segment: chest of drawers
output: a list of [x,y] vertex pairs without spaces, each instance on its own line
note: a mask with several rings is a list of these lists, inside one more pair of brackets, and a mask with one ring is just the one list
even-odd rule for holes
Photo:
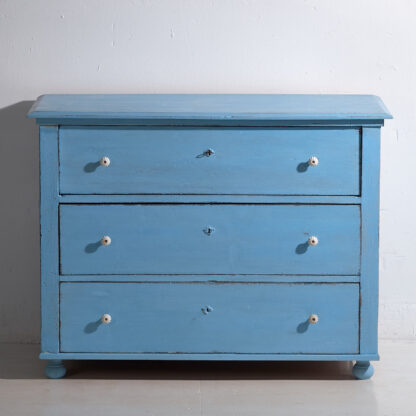
[[41,190],[41,290],[42,302],[41,358],[49,360],[45,375],[57,379],[65,374],[64,359],[239,360],[356,360],[352,373],[361,380],[372,376],[371,360],[377,360],[379,135],[385,118],[392,118],[378,97],[346,95],[46,95],[39,98],[29,113],[40,126]]

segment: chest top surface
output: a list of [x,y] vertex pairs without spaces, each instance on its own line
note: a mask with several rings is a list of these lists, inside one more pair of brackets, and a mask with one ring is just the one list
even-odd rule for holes
[[346,120],[380,120],[393,118],[379,97],[372,95],[332,95],[272,94],[87,94],[83,95],[75,94],[66,95],[42,95],[34,104],[28,116],[39,120],[58,119],[62,121],[77,119],[160,120],[182,119],[191,120],[255,120],[262,121],[325,120],[329,121]]

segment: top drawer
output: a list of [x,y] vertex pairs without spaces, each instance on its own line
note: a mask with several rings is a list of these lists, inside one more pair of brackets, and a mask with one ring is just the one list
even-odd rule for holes
[[[359,195],[360,138],[358,129],[286,128],[228,128],[98,127],[74,127],[66,126],[60,128],[59,139],[60,165],[60,194],[198,194],[327,195]],[[312,167],[308,162],[311,157],[316,157],[319,163]],[[108,166],[100,165],[100,159],[107,157]]]

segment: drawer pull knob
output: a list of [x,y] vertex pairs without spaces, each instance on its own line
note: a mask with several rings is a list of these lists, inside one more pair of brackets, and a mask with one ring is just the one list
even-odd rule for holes
[[310,166],[314,167],[317,166],[318,166],[319,162],[318,158],[315,156],[311,156],[313,157],[310,157],[308,162]]
[[317,323],[319,319],[318,315],[314,314],[312,314],[310,315],[308,320],[310,324],[315,324]]
[[109,157],[105,156],[100,159],[100,165],[106,167],[108,167],[109,166],[111,162]]
[[309,236],[308,243],[310,246],[314,246],[318,245],[319,240],[318,237],[314,236],[311,236],[310,238]]
[[103,238],[102,236],[101,243],[102,245],[107,246],[111,244],[111,238],[108,236],[104,236]]
[[112,320],[111,315],[108,314],[104,314],[101,318],[101,322],[105,324],[109,324],[111,321]]

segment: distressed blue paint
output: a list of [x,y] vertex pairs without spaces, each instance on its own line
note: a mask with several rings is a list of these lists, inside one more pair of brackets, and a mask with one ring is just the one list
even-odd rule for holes
[[47,364],[45,368],[45,375],[49,378],[54,379],[58,379],[64,377],[66,374],[66,369],[63,364],[62,360],[58,359],[50,359]]
[[[61,359],[252,360],[356,360],[352,374],[363,380],[374,374],[369,361],[377,358],[379,128],[390,115],[379,97],[350,95],[66,95],[40,97],[29,114],[40,124],[41,171],[42,329],[42,358],[51,360],[45,371],[48,377],[61,377],[65,374]],[[318,155],[320,166],[296,173],[291,167]],[[85,173],[84,167],[108,155],[112,166]],[[113,313],[113,321],[86,333],[103,313]],[[320,317],[318,324],[304,326],[295,323],[316,312]],[[111,246],[96,246],[102,235],[112,235]],[[305,247],[308,235],[319,236],[317,247]],[[215,153],[207,157],[188,157],[211,148]],[[59,270],[59,244],[63,269]],[[59,210],[61,214],[61,237],[59,233]],[[303,243],[293,246],[301,235]],[[59,283],[63,288],[60,302]],[[211,227],[215,232],[203,233]]]
[[[360,269],[360,208],[356,205],[343,206],[321,205],[60,205],[61,254],[61,274],[287,274],[339,274],[351,275],[358,274]],[[309,246],[307,241],[310,236],[318,236],[319,243],[316,247]],[[110,246],[101,246],[100,239],[107,234],[112,240]],[[204,231],[208,225],[216,229],[210,236]]]
[[155,360],[178,361],[194,360],[209,361],[309,361],[347,361],[362,360],[375,361],[379,360],[378,354],[262,354],[256,353],[252,354],[238,353],[221,354],[211,353],[200,354],[188,353],[179,353],[175,354],[169,353],[40,353],[40,359],[85,360]]
[[58,214],[58,127],[40,127],[40,185],[41,193],[40,204],[41,226],[41,344],[41,352],[59,352],[59,346],[59,240],[58,229],[59,225]]
[[374,373],[374,369],[372,365],[371,365],[369,361],[363,361],[361,360],[356,362],[356,363],[353,367],[353,374],[357,379],[364,380],[368,379],[372,377]]
[[191,203],[189,204],[202,203],[211,204],[216,203],[221,204],[225,203],[256,204],[325,204],[360,204],[362,197],[354,196],[310,196],[282,195],[278,196],[270,195],[174,195],[155,195],[81,195],[60,195],[59,198],[60,203],[96,203],[100,204],[113,203]]
[[[61,283],[61,352],[153,352],[170,353],[178,352],[201,353],[294,353],[358,353],[358,318],[359,286],[355,284],[300,284],[296,285],[280,284],[230,284],[218,285],[214,284],[78,283]],[[109,324],[101,323],[100,318],[106,312],[113,318]],[[319,316],[318,324],[308,324],[308,318],[313,313]]]
[[[233,194],[359,195],[359,154],[360,146],[358,129],[297,129],[191,128],[65,127],[60,128],[60,189],[62,194]],[[308,161],[311,156],[319,157],[319,166],[310,167]],[[100,166],[99,161],[105,155],[112,161],[108,167]],[[206,149],[211,149],[212,154],[207,156]]]
[[70,119],[77,118],[113,119],[149,119],[153,120],[166,119],[227,120],[231,119],[244,120],[339,120],[362,119],[366,120],[391,118],[390,114],[379,97],[371,95],[333,95],[237,94],[150,94],[136,95],[130,94],[118,95],[114,94],[80,95],[43,95],[35,102],[28,116],[39,119],[48,118]]
[[105,119],[101,118],[82,118],[43,118],[37,119],[38,124],[45,125],[88,126],[156,126],[182,127],[186,126],[193,127],[334,127],[341,128],[364,127],[372,127],[376,126],[380,127],[384,125],[384,119],[370,119],[366,120],[356,119],[342,120],[344,119],[326,120],[303,120],[299,119],[285,120],[237,120],[233,119],[211,120],[206,119],[202,120],[194,119],[153,119],[149,118],[131,119],[127,119],[119,118],[115,119],[109,118]]
[[176,282],[208,282],[213,283],[234,282],[253,283],[257,282],[262,283],[301,283],[308,282],[331,283],[352,283],[360,281],[360,275],[269,275],[240,275],[236,274],[230,275],[180,275],[176,274],[152,275],[99,275],[60,275],[60,282],[86,282],[90,281],[107,282],[169,282],[173,280]]
[[362,257],[361,262],[362,266],[361,277],[361,303],[360,348],[363,353],[377,353],[378,289],[379,245],[379,174],[380,152],[380,130],[377,128],[365,128],[362,132],[362,204],[361,208],[362,212]]

